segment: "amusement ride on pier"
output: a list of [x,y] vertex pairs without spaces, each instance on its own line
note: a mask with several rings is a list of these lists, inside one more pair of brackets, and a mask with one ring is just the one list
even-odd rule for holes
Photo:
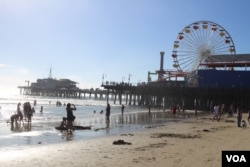
[[[182,101],[188,102],[190,108],[194,107],[193,105],[193,101],[198,101],[204,105],[209,101],[214,101],[226,103],[230,103],[234,102],[242,105],[248,103],[246,99],[250,98],[248,94],[250,93],[250,73],[246,70],[250,65],[250,54],[236,54],[235,45],[231,36],[221,25],[210,21],[197,21],[185,27],[179,32],[175,41],[174,40],[172,55],[174,69],[168,70],[163,70],[164,60],[164,52],[160,52],[160,69],[153,72],[148,71],[148,83],[137,85],[137,91],[143,92],[140,97],[145,105],[151,103],[158,106],[164,103],[170,105]],[[151,78],[151,75],[156,75],[159,77],[154,82]],[[103,86],[107,89],[113,89],[111,86]]]
[[[87,93],[102,96],[104,93],[108,102],[110,94],[115,95],[114,102],[115,104],[117,95],[121,105],[122,98],[126,97],[126,103],[142,105],[153,105],[158,106],[165,105],[170,105],[181,101],[185,102],[185,107],[193,108],[193,100],[197,101],[204,106],[207,101],[223,101],[223,103],[229,103],[234,102],[242,105],[247,104],[250,97],[250,72],[247,70],[250,65],[250,54],[236,54],[235,45],[232,38],[225,28],[216,23],[209,21],[197,21],[185,26],[178,34],[176,39],[173,44],[172,56],[173,60],[173,69],[169,70],[164,70],[164,56],[165,52],[160,52],[160,69],[153,72],[148,72],[148,83],[139,83],[135,86],[129,83],[106,82],[102,81],[102,86],[105,90],[82,90],[76,87],[76,82],[65,79],[63,80],[54,80],[50,78],[44,80],[48,83],[51,79],[54,88],[44,86],[44,83],[40,84],[44,87],[39,87],[39,83],[33,83],[33,86],[24,87],[20,87],[20,93],[22,88],[27,95],[44,95],[66,97],[64,96],[80,98]],[[157,75],[157,79],[153,81],[150,75]]]
[[[192,75],[194,71],[201,70],[201,69],[206,70],[212,69],[215,70],[234,70],[235,67],[250,67],[250,54],[236,54],[235,46],[232,38],[228,32],[220,25],[210,21],[199,21],[191,24],[185,27],[182,31],[178,33],[176,40],[174,41],[172,54],[173,62],[173,66],[176,70],[163,70],[163,60],[164,52],[160,52],[161,56],[161,65],[159,70],[154,73],[149,72],[149,74],[158,74],[158,81],[162,81],[171,80],[172,77],[176,80],[180,77],[187,79],[189,78],[190,83],[186,83],[190,86],[192,85],[191,81],[197,76]],[[150,82],[150,76],[149,79]]]

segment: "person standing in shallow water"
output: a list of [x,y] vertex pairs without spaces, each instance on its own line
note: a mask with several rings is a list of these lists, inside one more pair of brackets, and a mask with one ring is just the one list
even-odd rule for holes
[[148,112],[150,116],[151,113],[151,105],[149,103],[148,108]]
[[125,106],[123,104],[121,108],[122,114],[123,116]]
[[106,112],[106,128],[109,128],[110,122],[110,105],[111,104],[107,103]]
[[[66,124],[67,131],[68,129],[71,133],[72,132],[73,126],[73,121],[75,120],[75,116],[73,114],[73,110],[76,110],[76,108],[74,104],[72,104],[68,103],[66,108],[67,114],[67,126]],[[74,107],[71,107],[72,106]]]

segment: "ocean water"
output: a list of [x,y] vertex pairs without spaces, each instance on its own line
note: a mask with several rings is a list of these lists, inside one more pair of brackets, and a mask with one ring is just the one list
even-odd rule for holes
[[[104,129],[105,125],[105,116],[106,100],[82,99],[59,98],[16,96],[0,98],[0,149],[8,150],[19,149],[25,147],[42,145],[66,142],[77,140],[81,140],[111,135],[132,133],[137,130],[142,130],[170,122],[176,122],[178,118],[173,120],[170,114],[157,109],[151,109],[151,113],[149,116],[147,107],[125,105],[124,115],[121,114],[121,105],[117,104],[113,104],[113,101],[110,101],[111,108],[110,127],[109,129]],[[77,110],[73,111],[76,118],[73,125],[86,126],[91,126],[91,130],[76,130],[71,134],[69,134],[65,131],[59,131],[54,128],[61,125],[62,117],[66,116],[66,104],[68,103],[75,104]],[[28,122],[13,124],[13,126],[9,123],[11,115],[15,114],[17,110],[17,105],[20,101],[21,105],[21,111],[23,111],[22,103],[30,102],[32,107],[36,110],[33,116],[31,125],[29,127]],[[61,102],[61,106],[56,105],[57,101]],[[43,112],[40,112],[41,106],[43,106]],[[179,120],[185,119],[185,117],[180,117]],[[103,110],[103,114],[99,114],[101,110]],[[36,101],[36,105],[34,105],[34,101]],[[160,112],[153,112],[158,111]]]

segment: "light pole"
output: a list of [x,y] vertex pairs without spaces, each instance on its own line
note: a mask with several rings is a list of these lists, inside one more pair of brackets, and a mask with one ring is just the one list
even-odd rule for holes
[[133,75],[129,74],[128,79],[128,85],[130,82],[130,77]]
[[102,85],[104,85],[104,79],[106,76],[106,74],[103,74],[102,77]]

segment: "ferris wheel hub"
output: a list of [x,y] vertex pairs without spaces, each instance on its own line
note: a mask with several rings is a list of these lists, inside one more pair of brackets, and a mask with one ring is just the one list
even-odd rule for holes
[[203,48],[200,52],[199,54],[201,58],[206,58],[211,55],[211,50],[208,48]]

